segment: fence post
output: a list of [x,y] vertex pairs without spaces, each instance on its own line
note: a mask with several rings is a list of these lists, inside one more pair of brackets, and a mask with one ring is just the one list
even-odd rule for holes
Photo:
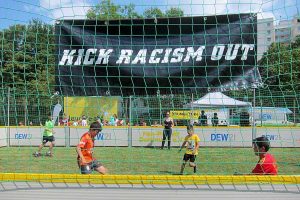
[[131,129],[132,125],[132,96],[129,96],[129,117],[128,132],[128,147],[132,147],[132,127]]
[[7,121],[8,119],[7,124],[7,145],[9,148],[10,144],[10,89],[12,88],[8,87],[8,95],[7,100],[8,98],[7,103],[8,103],[7,112]]

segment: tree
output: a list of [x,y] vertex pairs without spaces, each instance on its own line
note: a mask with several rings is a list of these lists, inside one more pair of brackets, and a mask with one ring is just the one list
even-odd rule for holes
[[[123,18],[123,16],[121,14],[121,7],[118,5],[116,5],[109,0],[101,0],[101,2],[94,7],[88,10],[87,17],[89,19],[96,19],[103,20],[118,19]],[[132,12],[131,9],[130,11]]]
[[295,42],[294,42],[289,45],[281,43],[274,43],[270,46],[268,50],[264,55],[261,61],[259,69],[264,83],[272,90],[275,91],[281,90],[282,91],[300,91],[300,56],[299,58],[300,52],[300,37],[298,37]]
[[9,87],[14,88],[20,94],[47,94],[52,93],[54,84],[55,56],[55,43],[53,26],[44,23],[38,20],[33,20],[27,25],[18,25],[12,26],[1,32],[1,37],[0,41],[2,45],[0,52],[2,63],[2,73],[1,71],[2,78],[1,87]]
[[173,7],[166,11],[165,16],[168,17],[183,17],[184,15],[183,9],[182,11],[180,8],[177,8]]
[[87,15],[86,15],[88,19],[110,20],[113,19],[126,19],[147,18],[151,18],[172,17],[180,17],[184,16],[184,12],[179,8],[171,8],[165,12],[165,13],[158,8],[154,8],[152,7],[145,10],[141,16],[135,9],[135,5],[131,3],[127,5],[122,6],[114,4],[111,0],[101,0],[100,3],[96,4],[93,8],[89,9]]
[[142,16],[138,14],[135,10],[135,6],[134,4],[131,4],[127,5],[123,6],[125,7],[121,7],[120,12],[121,10],[121,16],[124,18],[131,19],[138,18],[142,18]]
[[150,8],[145,10],[143,14],[144,17],[147,18],[160,18],[165,16],[163,12],[158,8],[154,8],[152,7]]
[[[15,111],[15,117],[10,119],[12,123],[17,123],[13,121],[22,116],[32,117],[28,113],[34,114],[34,118],[41,117],[38,113],[42,107],[49,109],[51,103],[48,96],[54,91],[55,81],[55,45],[54,30],[53,26],[44,23],[38,20],[31,20],[28,25],[15,25],[3,30],[0,34],[0,41],[1,47],[0,51],[1,67],[0,75],[1,79],[0,86],[6,91],[9,86],[11,89],[11,97],[14,103],[15,107],[10,109]],[[35,109],[34,111],[25,113],[30,109]],[[6,95],[2,96],[6,99]]]

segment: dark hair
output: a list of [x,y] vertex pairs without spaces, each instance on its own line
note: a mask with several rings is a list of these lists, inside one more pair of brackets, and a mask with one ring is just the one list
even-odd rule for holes
[[193,130],[194,129],[193,125],[189,124],[188,126],[187,124],[187,130]]
[[260,148],[265,147],[265,151],[267,152],[270,148],[270,142],[267,137],[263,136],[262,137],[258,137],[253,140],[253,144],[258,145],[256,146]]
[[98,122],[94,122],[90,125],[90,129],[93,130],[97,130],[102,131],[102,128],[100,123]]

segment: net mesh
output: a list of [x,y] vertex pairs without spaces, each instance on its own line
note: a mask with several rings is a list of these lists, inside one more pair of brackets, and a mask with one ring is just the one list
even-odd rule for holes
[[[100,121],[104,127],[103,132],[96,137],[95,155],[112,174],[177,174],[180,170],[183,154],[177,152],[186,135],[186,125],[193,124],[200,139],[200,149],[196,161],[198,168],[197,175],[231,175],[236,172],[249,173],[258,161],[252,150],[252,138],[264,135],[271,141],[271,152],[277,160],[280,175],[299,175],[300,141],[299,133],[300,111],[300,75],[299,71],[300,39],[299,1],[227,1],[223,3],[216,1],[150,1],[142,1],[137,4],[132,1],[53,1],[44,0],[29,2],[11,0],[0,4],[0,73],[1,83],[0,147],[0,173],[43,173],[66,174],[79,173],[74,148],[93,121]],[[41,142],[45,121],[50,111],[55,124],[56,145],[53,158],[44,157],[38,158],[31,156]],[[166,112],[170,112],[174,122],[170,151],[160,150]],[[193,170],[186,167],[185,174],[194,174]],[[206,120],[201,118],[201,111],[205,112]],[[213,117],[216,112],[218,116],[217,125]],[[49,150],[45,146],[43,153]]]

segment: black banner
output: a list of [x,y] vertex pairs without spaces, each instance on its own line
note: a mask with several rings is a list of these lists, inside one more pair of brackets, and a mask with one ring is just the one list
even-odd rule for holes
[[56,25],[57,55],[56,79],[57,89],[62,95],[77,96],[92,96],[115,95],[121,96],[136,95],[168,94],[187,93],[202,90],[246,86],[254,82],[258,75],[256,68],[256,30],[257,22],[256,16],[249,14],[237,14],[235,15],[226,15],[198,17],[120,20],[101,21],[85,20],[70,20],[58,21]]

